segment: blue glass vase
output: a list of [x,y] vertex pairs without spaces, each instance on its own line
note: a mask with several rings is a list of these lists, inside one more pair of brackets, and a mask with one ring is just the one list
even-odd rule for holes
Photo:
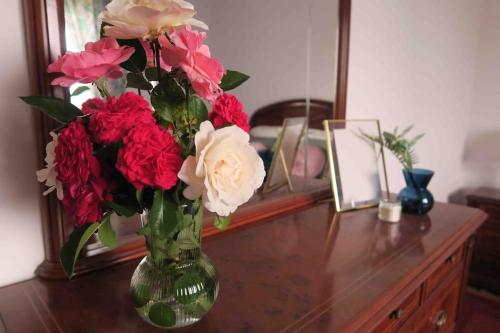
[[402,209],[404,213],[423,215],[430,211],[434,204],[434,199],[432,193],[426,188],[434,174],[433,170],[421,169],[416,169],[410,170],[404,169],[403,172],[405,180],[407,186],[398,194],[398,200],[400,200],[402,204]]

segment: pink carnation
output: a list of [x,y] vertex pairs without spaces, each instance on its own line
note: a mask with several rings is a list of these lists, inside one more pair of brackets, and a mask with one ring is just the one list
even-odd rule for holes
[[119,151],[116,167],[137,189],[141,189],[145,186],[151,186],[167,190],[175,186],[178,180],[177,175],[182,165],[181,150],[174,138],[168,131],[161,127],[153,124],[147,125],[140,125],[130,130],[124,140],[124,146]]
[[203,44],[207,33],[194,31],[193,32],[189,26],[182,29],[173,31],[169,36],[172,43],[164,36],[158,37],[162,48],[162,57],[166,64],[175,67],[181,67],[190,81],[192,86],[196,93],[208,101],[213,102],[221,92],[219,85],[225,72],[221,63],[216,59],[211,57],[208,46]]
[[107,98],[105,102],[98,98],[92,99],[83,104],[82,111],[85,114],[90,114],[89,128],[96,142],[107,144],[120,141],[132,127],[142,124],[154,124],[155,122],[152,111],[148,103],[143,97],[132,92],[127,92],[118,98],[112,97]]
[[209,120],[211,121],[215,128],[219,128],[223,127],[227,125],[235,125],[239,127],[248,133],[250,131],[250,127],[248,123],[248,116],[243,110],[243,105],[235,96],[230,94],[224,93],[215,102],[209,115]]
[[64,196],[63,203],[69,216],[72,218],[76,226],[80,226],[88,222],[99,222],[103,212],[102,206],[103,196],[107,186],[105,180],[100,176],[101,168],[98,160],[93,154],[93,147],[89,136],[82,122],[82,118],[70,123],[70,124],[61,131],[57,139],[57,145],[55,149],[55,159],[56,169],[58,174],[57,178],[62,183],[64,190]]
[[85,45],[85,50],[79,53],[69,52],[60,57],[53,63],[48,66],[48,73],[62,73],[63,75],[52,81],[52,85],[59,85],[64,87],[68,87],[77,82],[84,83],[92,83],[102,77],[106,77],[112,79],[118,79],[123,75],[119,65],[129,59],[134,52],[133,48],[126,46],[120,47],[116,40],[108,38],[104,38],[94,43],[90,42]]

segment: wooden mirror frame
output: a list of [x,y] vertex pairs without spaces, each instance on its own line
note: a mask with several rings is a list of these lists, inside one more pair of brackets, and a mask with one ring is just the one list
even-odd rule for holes
[[[69,98],[67,89],[50,85],[51,78],[46,70],[49,64],[65,51],[65,39],[64,0],[23,0],[28,56],[31,84],[31,94]],[[65,275],[59,262],[59,252],[66,238],[71,230],[68,226],[70,222],[65,215],[60,204],[55,196],[50,195],[41,199],[41,215],[44,243],[45,259],[35,271],[38,276],[49,279],[64,279]],[[280,199],[276,193],[266,196],[259,194],[250,207],[243,207],[233,218],[232,224],[228,230],[252,223],[260,222],[282,214],[313,205],[316,201],[330,197],[332,192],[324,189],[293,194]],[[336,101],[334,113],[336,119],[345,119],[346,106],[350,28],[351,0],[339,0],[339,27]],[[75,268],[75,274],[78,275],[137,258],[146,254],[143,240],[127,244],[97,255],[81,258]],[[38,112],[33,112],[37,142],[38,160],[39,167],[44,165],[44,157],[45,147],[49,140],[48,132],[58,126],[54,121]],[[220,232],[207,224],[202,231],[204,236],[210,235]]]

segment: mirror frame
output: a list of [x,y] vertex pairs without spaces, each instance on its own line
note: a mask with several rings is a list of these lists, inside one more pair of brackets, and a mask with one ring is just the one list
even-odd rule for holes
[[[24,19],[31,87],[31,94],[68,98],[68,90],[50,85],[51,77],[46,70],[49,64],[65,51],[65,39],[64,0],[23,0]],[[38,267],[35,272],[37,276],[49,279],[65,279],[66,277],[59,262],[59,252],[66,238],[72,230],[71,222],[64,214],[62,206],[54,196],[41,196],[43,185],[40,185],[41,217],[44,242],[45,259]],[[276,198],[274,194],[266,196],[260,195],[259,200],[250,207],[243,207],[233,218],[231,226],[223,232],[245,225],[259,222],[313,205],[318,201],[331,197],[331,190],[328,187]],[[351,0],[339,0],[339,13],[337,86],[334,119],[345,119],[346,109],[348,67],[351,9]],[[75,268],[75,275],[79,275],[146,255],[144,242],[139,240],[96,255],[81,258]],[[38,165],[43,168],[45,147],[49,140],[48,132],[57,127],[57,123],[39,112],[33,112],[34,123],[38,155]],[[203,236],[211,235],[222,232],[213,227],[204,225]]]

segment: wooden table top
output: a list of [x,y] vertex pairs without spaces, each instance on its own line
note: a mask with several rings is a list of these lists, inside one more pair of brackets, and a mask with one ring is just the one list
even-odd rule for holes
[[[388,224],[376,220],[376,208],[337,215],[333,224],[333,207],[327,203],[264,223],[209,237],[203,240],[203,251],[212,259],[219,272],[220,288],[218,300],[209,314],[198,323],[178,332],[278,332],[282,331],[335,332],[345,329],[354,329],[355,321],[379,309],[383,301],[394,295],[437,259],[460,246],[484,220],[486,214],[474,208],[438,203],[427,216],[404,215],[400,224]],[[159,330],[149,326],[140,319],[131,304],[128,292],[130,278],[137,264],[137,260],[83,276],[70,281],[50,281],[35,279],[0,289],[0,328],[11,333],[18,332],[155,332]]]

